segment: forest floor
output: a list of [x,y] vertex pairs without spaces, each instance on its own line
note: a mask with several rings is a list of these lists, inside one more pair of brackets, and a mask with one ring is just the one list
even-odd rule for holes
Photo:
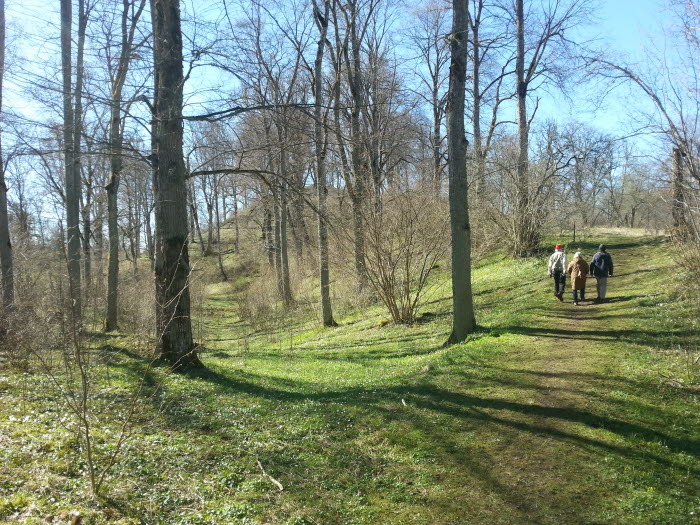
[[[449,278],[438,274],[421,321],[411,326],[383,325],[384,312],[378,305],[339,319],[339,328],[320,330],[313,314],[303,312],[254,331],[236,318],[232,302],[241,287],[235,284],[211,285],[202,331],[206,334],[205,371],[175,376],[159,368],[145,373],[153,389],[109,478],[100,504],[91,502],[75,435],[56,423],[65,414],[51,407],[50,381],[39,375],[0,370],[0,521],[39,523],[68,518],[71,510],[81,511],[86,523],[376,524],[700,524],[700,377],[696,363],[700,330],[693,305],[678,295],[678,275],[668,247],[659,238],[604,235],[568,246],[590,257],[599,242],[607,242],[617,272],[609,282],[609,303],[572,305],[568,289],[563,304],[553,297],[543,257],[520,261],[494,257],[480,263],[473,274],[478,318],[483,329],[465,344],[442,348],[450,327]],[[113,337],[102,345],[110,350],[99,381],[106,415],[115,397],[143,374],[147,363],[129,348],[129,337]],[[100,440],[109,449],[110,424],[105,416]],[[588,297],[595,296],[595,281],[589,281]]]

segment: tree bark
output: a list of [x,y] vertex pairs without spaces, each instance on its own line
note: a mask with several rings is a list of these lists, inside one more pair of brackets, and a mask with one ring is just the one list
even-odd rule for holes
[[482,197],[485,175],[485,161],[483,149],[481,122],[481,107],[482,103],[481,90],[481,67],[482,55],[479,31],[480,31],[481,15],[481,11],[483,4],[479,3],[479,6],[475,5],[475,12],[472,16],[473,23],[471,25],[472,58],[472,113],[474,166],[476,171],[475,177],[476,187],[476,193],[478,197]]
[[[76,59],[76,77],[74,95],[74,125],[73,129],[74,171],[77,198],[80,204],[83,198],[82,185],[82,166],[81,149],[83,125],[83,116],[82,93],[84,78],[84,54],[87,23],[87,14],[85,8],[85,0],[78,0],[78,37]],[[90,285],[91,275],[89,230],[83,229],[81,236],[78,228],[78,235],[84,248],[83,257],[83,283],[79,288]],[[86,197],[91,201],[92,195]],[[79,205],[79,210],[83,208]]]
[[678,235],[683,236],[687,233],[687,229],[688,225],[686,220],[685,211],[685,205],[683,171],[683,162],[681,149],[677,147],[673,147],[673,160],[672,165],[673,173],[672,177],[673,183],[673,195],[672,212],[674,227]]
[[[121,123],[122,110],[121,103],[123,88],[129,68],[136,26],[145,6],[145,0],[141,0],[129,27],[129,10],[132,5],[132,0],[124,0],[121,16],[121,46],[116,72],[112,79],[110,102],[109,145],[110,157],[110,180],[105,188],[107,195],[107,205],[109,248],[107,288],[107,306],[104,327],[106,332],[118,330],[118,300],[119,254],[118,205],[118,195],[123,165],[122,155],[123,131]],[[150,217],[148,217],[146,227],[150,238]],[[149,240],[149,255],[151,254],[150,239]]]
[[92,268],[91,264],[92,252],[91,240],[92,230],[92,208],[94,199],[92,167],[89,167],[87,180],[85,182],[85,191],[81,197],[81,202],[82,226],[83,226],[81,239],[83,250],[83,279],[86,290],[90,289],[92,282]]
[[182,39],[179,0],[152,0],[156,89],[155,112],[157,149],[155,157],[154,178],[155,220],[157,242],[155,264],[156,306],[160,311],[157,322],[157,354],[175,369],[201,365],[193,339],[190,314],[189,261],[188,244],[186,170],[183,155],[183,84]]
[[284,181],[280,185],[280,203],[279,207],[280,219],[280,255],[282,286],[282,299],[285,306],[290,306],[293,301],[291,290],[290,281],[288,249],[288,203],[287,192]]
[[[72,91],[72,0],[61,0],[60,6],[61,16],[61,53],[62,67],[63,125],[65,186],[66,228],[67,248],[66,252],[70,293],[72,318],[74,323],[79,324],[82,317],[81,276],[80,260],[81,256],[80,223],[80,187],[79,164],[77,150],[80,145],[75,143],[76,129],[76,116],[74,112]],[[80,7],[84,4],[81,0]]]
[[333,317],[330,293],[329,253],[327,219],[327,197],[326,152],[326,142],[325,127],[322,121],[322,108],[323,100],[322,83],[323,57],[326,44],[330,4],[329,0],[323,1],[324,13],[321,13],[315,0],[313,6],[316,23],[320,33],[315,58],[313,75],[314,109],[314,131],[317,193],[318,199],[318,231],[319,253],[319,273],[322,322],[324,326],[337,326]]
[[269,268],[274,269],[276,265],[276,255],[275,242],[273,232],[274,229],[273,222],[274,217],[273,212],[269,207],[269,202],[265,202],[269,199],[264,199],[264,215],[262,229],[264,245],[264,248],[268,258]]
[[517,167],[515,220],[515,247],[514,252],[516,256],[525,256],[530,252],[529,239],[529,198],[528,177],[529,159],[528,152],[529,134],[526,101],[528,89],[525,76],[524,9],[523,0],[516,0],[516,38],[517,42],[516,59],[516,78],[519,146]]
[[[14,287],[13,256],[9,228],[7,194],[7,186],[5,180],[5,168],[2,150],[1,134],[2,130],[0,127],[0,267],[2,275],[2,285],[3,289],[2,296],[4,310],[5,314],[12,309],[14,304]],[[3,89],[5,66],[5,49],[6,45],[5,28],[5,0],[0,0],[0,116],[2,115]]]
[[[234,251],[237,255],[239,253],[240,235],[239,221],[238,214],[238,193],[235,181],[234,180],[233,187],[233,200],[232,204],[233,208],[234,239]],[[227,216],[224,214],[224,218]]]
[[453,27],[451,37],[451,59],[448,98],[447,121],[448,148],[449,198],[452,245],[453,329],[447,343],[452,344],[463,342],[476,326],[473,304],[471,280],[471,235],[467,189],[466,152],[467,148],[464,119],[467,49],[467,0],[453,0]]
[[197,204],[196,199],[196,190],[193,183],[189,185],[189,196],[190,218],[194,226],[194,231],[196,232],[199,243],[200,251],[202,255],[206,254],[202,233],[199,221],[199,217]]
[[118,203],[118,194],[123,166],[122,155],[123,130],[121,124],[121,103],[123,88],[129,67],[136,24],[145,6],[145,0],[142,0],[129,28],[128,21],[130,2],[125,0],[121,18],[121,49],[116,74],[113,78],[111,89],[109,138],[110,156],[110,179],[106,187],[109,243],[107,306],[105,325],[105,331],[113,331],[118,329],[118,292],[119,258]]
[[223,259],[221,237],[221,224],[220,215],[219,200],[218,189],[219,183],[217,180],[217,184],[214,189],[215,199],[215,209],[216,231],[217,254],[218,264],[223,281],[228,281],[228,277],[225,271],[223,263]]

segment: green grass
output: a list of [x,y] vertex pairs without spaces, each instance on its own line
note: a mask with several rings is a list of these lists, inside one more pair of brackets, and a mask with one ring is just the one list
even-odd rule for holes
[[[610,280],[611,303],[578,307],[552,299],[543,258],[520,261],[494,257],[480,263],[473,274],[480,331],[466,344],[442,348],[450,328],[449,278],[445,273],[435,274],[423,321],[411,326],[378,325],[387,316],[379,305],[343,317],[338,328],[319,330],[314,312],[302,309],[270,322],[265,331],[256,331],[239,320],[232,299],[247,283],[211,285],[204,321],[206,371],[174,376],[159,368],[150,371],[132,435],[106,487],[104,500],[98,504],[90,501],[75,429],[45,376],[4,371],[0,381],[0,520],[20,515],[26,523],[80,509],[88,523],[383,524],[543,523],[682,524],[700,522],[700,424],[697,377],[680,350],[697,350],[698,328],[690,304],[675,297],[676,277],[668,246],[653,238],[608,236],[604,239],[615,259],[617,276]],[[104,451],[113,443],[119,399],[127,400],[148,363],[136,354],[128,337],[97,341],[109,347],[96,370],[97,439]],[[602,238],[575,246],[589,257]]]

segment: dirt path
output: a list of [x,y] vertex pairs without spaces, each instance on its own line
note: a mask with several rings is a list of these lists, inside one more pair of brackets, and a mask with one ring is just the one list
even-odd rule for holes
[[[528,334],[520,347],[509,351],[495,366],[499,367],[499,382],[511,385],[505,398],[501,388],[487,402],[495,407],[487,411],[493,422],[493,432],[500,432],[503,445],[494,449],[500,460],[490,465],[492,478],[500,480],[499,497],[512,510],[512,514],[501,517],[501,523],[609,523],[604,517],[608,509],[617,505],[618,489],[611,476],[637,453],[627,437],[646,434],[653,435],[662,430],[648,427],[620,412],[619,398],[634,397],[637,385],[626,377],[618,356],[621,350],[619,334],[630,330],[625,321],[634,315],[631,295],[634,273],[641,269],[631,249],[614,250],[616,269],[622,276],[609,279],[609,303],[599,304],[588,302],[575,308],[568,293],[566,303],[551,302],[547,317],[536,326],[528,327]],[[595,296],[595,279],[590,279],[587,296]],[[650,457],[651,463],[661,459]],[[643,490],[656,490],[650,486]]]

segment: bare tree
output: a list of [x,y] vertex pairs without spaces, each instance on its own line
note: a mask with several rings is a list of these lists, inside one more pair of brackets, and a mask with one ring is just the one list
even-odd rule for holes
[[467,191],[466,155],[467,143],[465,135],[464,114],[467,59],[468,19],[468,0],[453,0],[453,23],[450,38],[451,58],[447,112],[449,195],[452,250],[453,329],[447,344],[461,343],[476,327],[472,295],[471,274],[471,231]]
[[183,154],[183,123],[182,118],[184,77],[183,72],[182,37],[179,0],[151,0],[153,22],[155,79],[154,127],[153,132],[156,148],[154,155],[154,183],[156,242],[155,266],[158,354],[175,369],[201,365],[193,340],[190,312],[190,303],[186,172]]
[[67,240],[67,261],[74,322],[79,322],[82,316],[81,279],[80,197],[81,193],[80,162],[82,111],[82,91],[84,72],[84,55],[85,37],[88,15],[85,0],[78,0],[78,37],[76,67],[76,80],[74,90],[72,83],[72,2],[68,0],[61,0],[61,41],[63,108],[63,128],[65,179],[66,232]]
[[537,110],[537,102],[533,114],[528,114],[527,103],[528,95],[537,87],[536,82],[544,82],[562,78],[563,70],[557,70],[557,62],[568,59],[568,49],[574,45],[567,32],[584,18],[586,13],[584,0],[558,0],[542,4],[541,20],[536,22],[532,11],[527,18],[524,6],[524,0],[515,0],[516,52],[515,68],[516,82],[517,118],[519,145],[517,165],[517,194],[514,206],[515,235],[513,252],[517,256],[525,256],[535,252],[539,244],[541,235],[530,195],[529,166],[529,141],[530,125]]
[[111,83],[109,132],[110,178],[105,188],[107,195],[107,208],[109,239],[109,255],[107,285],[107,305],[104,325],[105,331],[113,331],[118,329],[118,295],[119,259],[118,195],[123,163],[123,143],[124,139],[123,114],[124,110],[122,96],[132,56],[138,46],[134,45],[136,27],[145,7],[146,0],[123,0],[120,20],[121,38],[115,63],[109,63]]
[[316,165],[316,179],[318,202],[319,272],[322,322],[324,326],[333,326],[337,324],[333,318],[330,291],[329,252],[328,239],[327,183],[326,166],[327,139],[326,130],[327,121],[322,110],[323,100],[323,60],[328,31],[330,8],[331,0],[323,0],[323,11],[319,7],[317,1],[313,0],[313,9],[319,36],[315,58],[313,72],[314,116],[314,142]]
[[[445,111],[445,97],[444,88],[446,77],[445,71],[449,58],[449,49],[444,38],[447,32],[446,28],[449,10],[436,2],[430,2],[416,13],[418,17],[418,27],[410,35],[412,46],[416,47],[420,64],[417,74],[423,89],[419,91],[419,96],[430,106],[432,117],[430,136],[430,145],[432,152],[432,177],[435,190],[439,191],[442,180],[445,164],[443,145],[443,127]],[[421,70],[425,67],[425,73]]]
[[[2,131],[0,127],[0,265],[2,276],[2,284],[3,290],[2,303],[6,312],[12,308],[14,301],[13,254],[9,230],[7,188],[5,176],[6,167],[4,162],[1,138]],[[0,117],[2,116],[3,88],[5,69],[6,36],[5,31],[5,0],[0,0]]]

